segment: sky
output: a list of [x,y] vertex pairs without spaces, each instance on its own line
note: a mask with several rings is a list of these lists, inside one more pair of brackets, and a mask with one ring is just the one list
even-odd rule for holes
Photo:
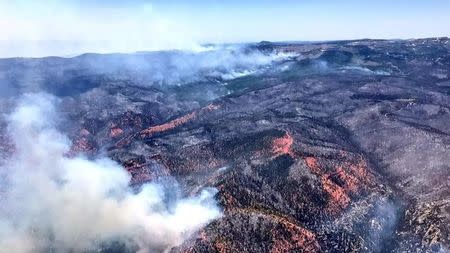
[[0,0],[0,57],[21,56],[68,55],[86,52],[129,52],[145,50],[181,49],[200,50],[203,43],[256,42],[261,40],[280,41],[308,41],[368,38],[378,38],[401,39],[450,36],[450,1],[446,0],[290,0],[188,0],[39,0]]

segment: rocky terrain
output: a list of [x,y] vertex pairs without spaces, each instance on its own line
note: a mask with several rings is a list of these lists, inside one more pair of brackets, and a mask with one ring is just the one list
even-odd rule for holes
[[[450,38],[434,38],[402,41],[367,40],[312,43],[277,43],[263,42],[246,46],[223,56],[208,52],[191,55],[180,52],[169,52],[105,55],[88,54],[72,58],[0,59],[0,109],[4,114],[13,109],[17,97],[26,92],[45,92],[60,97],[61,129],[69,135],[74,145],[68,155],[81,154],[88,156],[106,155],[124,166],[132,176],[133,187],[170,177],[178,181],[186,195],[197,194],[204,186],[217,189],[216,199],[223,211],[223,216],[209,224],[172,252],[446,252],[450,249],[450,98]],[[3,122],[0,137],[0,152],[4,157],[14,152]],[[122,252],[127,250],[119,246],[102,250],[106,252]],[[267,61],[264,56],[283,55]],[[227,60],[210,63],[219,56]],[[230,63],[235,57],[242,60]]]

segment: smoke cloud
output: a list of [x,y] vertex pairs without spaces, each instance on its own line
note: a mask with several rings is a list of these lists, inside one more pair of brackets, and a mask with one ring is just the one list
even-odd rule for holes
[[113,76],[117,73],[127,73],[130,78],[142,77],[146,84],[158,84],[177,85],[201,81],[207,81],[213,79],[224,81],[260,72],[274,63],[286,60],[293,56],[287,53],[277,52],[268,54],[264,54],[258,50],[251,50],[244,47],[235,46],[231,47],[212,47],[202,52],[178,51],[161,52],[125,55],[125,57],[118,57],[114,60],[98,62],[91,62],[90,69],[97,73],[108,74],[108,76]]
[[[42,91],[59,96],[59,91],[72,95],[78,92],[85,92],[104,83],[122,81],[138,86],[153,86],[180,85],[197,82],[207,82],[214,85],[221,85],[233,79],[249,75],[256,75],[276,70],[276,66],[293,59],[295,55],[291,53],[273,51],[269,53],[264,53],[254,47],[233,45],[234,46],[212,46],[200,52],[174,50],[170,51],[148,52],[129,54],[87,54],[69,58],[56,58],[28,59],[19,64],[9,64],[15,60],[0,60],[0,64],[4,63],[0,68],[0,97],[9,97],[25,93]],[[99,78],[106,82],[95,82],[91,81]]]
[[[56,98],[44,94],[24,95],[17,108],[8,118],[9,124],[9,133],[15,145],[15,154],[0,165],[1,176],[0,199],[0,248],[2,252],[28,253],[43,252],[82,252],[97,251],[113,242],[121,242],[138,252],[167,252],[173,247],[179,245],[197,230],[212,220],[220,216],[220,212],[214,201],[214,189],[205,189],[195,197],[168,197],[166,185],[154,183],[145,185],[137,192],[129,188],[130,176],[120,165],[105,157],[89,160],[83,157],[70,157],[66,155],[70,148],[71,143],[67,137],[56,129],[57,117],[55,110]],[[170,188],[171,192],[178,190]]]
[[51,0],[40,1],[17,0],[13,1],[0,1],[0,58],[17,57],[72,56],[84,53],[114,53],[119,52],[126,53],[140,51],[153,51],[173,49],[195,50],[201,48],[188,20],[176,18],[176,15],[169,16],[155,9],[149,1],[142,1],[138,3],[128,3],[118,4],[122,1],[109,1],[102,4],[93,4],[97,1],[83,1]]

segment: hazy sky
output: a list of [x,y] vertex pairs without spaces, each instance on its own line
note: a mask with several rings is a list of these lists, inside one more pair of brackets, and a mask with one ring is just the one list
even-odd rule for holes
[[236,42],[270,40],[274,41],[297,40],[325,40],[367,38],[410,38],[444,36],[450,36],[450,0],[444,0],[283,0],[231,0],[227,1],[201,0],[51,0],[0,0],[0,57],[19,55],[75,54],[86,51],[96,51],[100,52],[148,50],[179,48],[193,49],[198,43],[217,42]]

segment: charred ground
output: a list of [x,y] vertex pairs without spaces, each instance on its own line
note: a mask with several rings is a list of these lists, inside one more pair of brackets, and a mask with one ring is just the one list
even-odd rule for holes
[[[152,69],[128,65],[130,56],[134,63],[160,61],[168,53],[128,55],[85,55],[73,58],[13,59],[0,60],[1,107],[3,112],[10,110],[16,97],[25,92],[45,91],[60,97],[62,101],[60,110],[70,123],[61,124],[61,128],[70,134],[74,144],[71,152],[92,155],[104,153],[125,166],[132,175],[134,186],[169,176],[177,178],[187,195],[196,193],[201,187],[212,186],[218,190],[217,197],[225,215],[210,224],[174,252],[444,252],[450,247],[450,170],[450,40],[445,38],[402,41],[364,40],[300,44],[292,43],[264,43],[249,45],[244,52],[289,53],[290,57],[260,68],[251,75],[230,79],[202,73],[188,80],[180,79],[177,84],[167,84],[148,76]],[[0,152],[5,155],[13,151],[5,131],[0,137]],[[104,64],[112,64],[115,68],[99,68]]]

